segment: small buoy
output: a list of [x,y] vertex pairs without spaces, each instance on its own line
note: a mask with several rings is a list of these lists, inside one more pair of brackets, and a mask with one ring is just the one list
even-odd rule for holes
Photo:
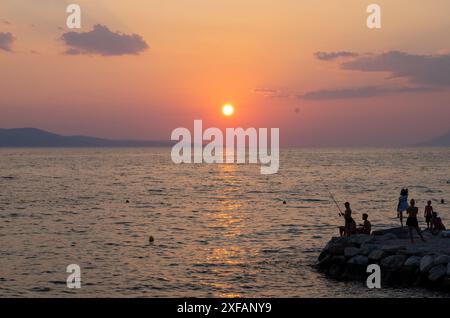
[[126,203],[130,203],[130,201],[128,200],[126,200]]
[[286,205],[288,203],[285,201],[283,201],[283,204]]
[[154,237],[152,236],[149,237],[149,242],[152,243],[154,242]]

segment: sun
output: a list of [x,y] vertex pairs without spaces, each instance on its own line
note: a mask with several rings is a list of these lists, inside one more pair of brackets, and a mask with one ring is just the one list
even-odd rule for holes
[[234,106],[231,104],[226,104],[222,107],[222,111],[224,115],[228,117],[232,115],[233,115],[234,111]]

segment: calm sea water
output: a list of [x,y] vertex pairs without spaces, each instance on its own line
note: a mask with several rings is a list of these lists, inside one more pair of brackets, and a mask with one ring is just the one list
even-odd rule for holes
[[[450,202],[450,149],[408,149],[324,150],[286,149],[281,151],[281,166],[278,175],[263,176],[258,165],[174,165],[170,159],[170,149],[0,149],[0,296],[63,297],[85,296],[142,297],[371,297],[432,297],[441,295],[420,289],[393,289],[369,290],[361,283],[346,283],[329,280],[312,268],[322,247],[336,232],[341,221],[326,189],[331,189],[338,201],[351,201],[357,218],[366,211],[376,229],[398,224],[395,211],[400,188],[408,185],[412,197],[423,207],[426,200],[431,199],[447,225],[450,219],[450,206],[438,203],[443,198]],[[82,288],[77,291],[66,288],[66,266],[73,263],[81,265]],[[155,237],[155,243],[149,244],[149,235]]]

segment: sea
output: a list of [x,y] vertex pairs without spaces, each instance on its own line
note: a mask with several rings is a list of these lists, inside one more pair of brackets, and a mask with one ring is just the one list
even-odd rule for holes
[[[422,212],[427,200],[432,200],[434,208],[448,226],[450,218],[450,148],[334,149],[318,149],[286,148],[280,150],[280,168],[277,174],[262,175],[258,164],[173,164],[169,148],[34,148],[2,148],[0,152],[0,297],[292,297],[349,298],[372,297],[443,297],[442,293],[418,288],[395,288],[384,286],[380,289],[369,289],[364,282],[342,282],[330,279],[313,268],[321,250],[332,237],[338,235],[338,228],[343,222],[331,197],[330,192],[341,207],[348,200],[352,205],[355,219],[359,223],[362,213],[368,213],[375,230],[399,225],[396,210],[400,189],[406,186]],[[66,281],[70,274],[66,268],[74,263],[80,267],[81,289],[68,288]],[[420,217],[420,226],[425,227],[424,220]]]

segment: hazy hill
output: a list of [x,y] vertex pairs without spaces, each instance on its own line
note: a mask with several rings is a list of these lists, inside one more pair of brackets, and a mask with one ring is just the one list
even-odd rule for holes
[[431,147],[450,147],[450,130],[448,133],[444,135],[425,142],[419,144],[416,146]]
[[122,140],[114,140],[83,136],[65,136],[52,133],[42,130],[34,128],[18,128],[14,129],[0,129],[0,147],[158,147],[171,146],[171,142],[157,141]]

